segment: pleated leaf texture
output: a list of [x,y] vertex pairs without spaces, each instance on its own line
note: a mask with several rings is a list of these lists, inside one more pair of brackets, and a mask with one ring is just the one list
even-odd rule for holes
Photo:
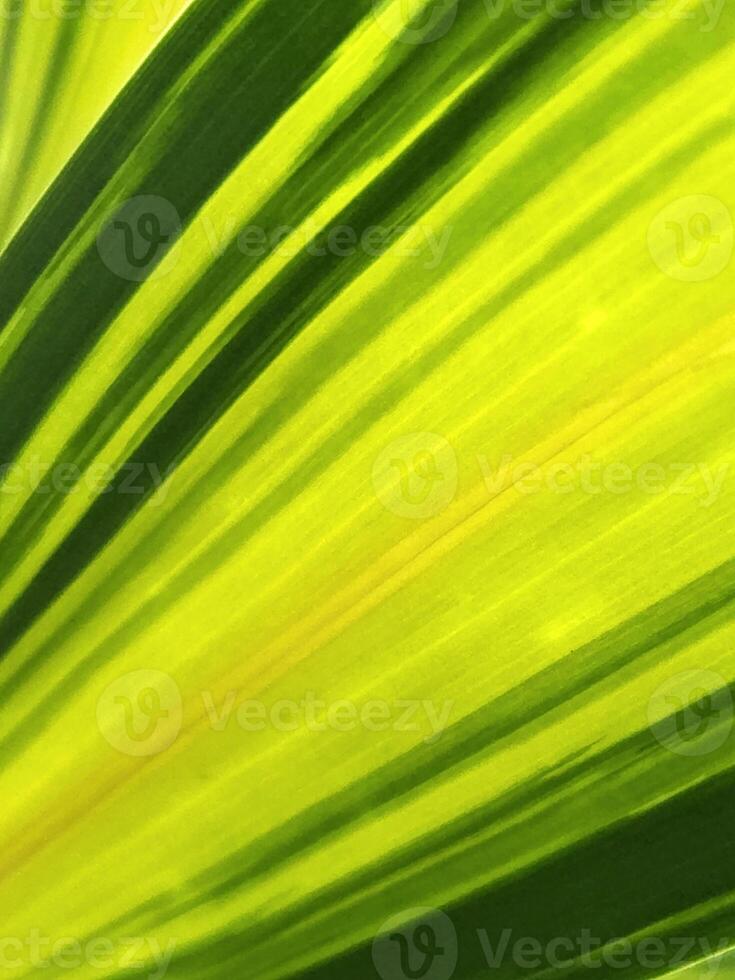
[[735,232],[735,6],[723,0],[6,0],[0,22],[0,801],[0,966],[7,977],[93,977],[434,980],[535,977],[735,976],[734,710],[735,653]]

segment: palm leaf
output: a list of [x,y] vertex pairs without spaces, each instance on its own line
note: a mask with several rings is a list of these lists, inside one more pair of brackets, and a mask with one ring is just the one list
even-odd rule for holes
[[[3,966],[19,978],[41,968],[25,937],[41,930],[48,978],[73,963],[80,975],[375,977],[483,976],[505,929],[541,945],[589,931],[603,944],[624,938],[637,953],[602,965],[634,976],[726,968],[735,881],[730,854],[735,508],[729,427],[735,390],[732,327],[734,12],[711,3],[670,0],[627,8],[570,2],[526,12],[509,4],[196,0],[102,18],[92,3],[39,19],[38,6],[2,23],[0,75],[3,79],[0,295],[1,534],[0,639],[2,837],[0,896],[4,931],[23,951]],[[575,945],[555,968],[544,952],[532,967],[508,951],[498,975],[585,974],[590,967]],[[101,937],[112,950],[98,962],[88,946]],[[665,952],[646,959],[639,944],[654,939]]]

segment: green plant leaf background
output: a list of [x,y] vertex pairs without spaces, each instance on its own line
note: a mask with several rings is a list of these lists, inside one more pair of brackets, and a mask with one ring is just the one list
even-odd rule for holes
[[[735,865],[732,706],[735,588],[735,327],[731,216],[735,211],[735,8],[702,0],[521,6],[472,0],[198,0],[6,5],[0,25],[0,567],[0,936],[124,940],[141,936],[169,950],[171,978],[389,978],[373,945],[387,921],[416,921],[424,908],[443,910],[456,929],[456,978],[488,976],[477,930],[550,940],[589,929],[603,940],[697,937],[678,963],[596,967],[592,976],[735,976],[726,954],[735,943]],[[237,724],[239,704],[299,702],[312,696],[327,706],[420,703],[410,724]],[[179,222],[161,252],[138,276],[105,251],[103,236],[130,199]],[[181,695],[174,737],[147,754],[120,749],[122,707],[155,708],[160,676]],[[158,975],[147,946],[133,960],[75,966],[79,977]],[[572,956],[563,966],[526,968],[509,958],[490,973],[505,976],[588,976],[591,967]],[[692,690],[716,706],[682,744],[672,727]],[[3,962],[8,977],[65,975],[66,968]],[[253,227],[277,233],[278,247],[248,249]],[[118,685],[143,677],[150,702]],[[653,490],[640,472],[666,474]]]

